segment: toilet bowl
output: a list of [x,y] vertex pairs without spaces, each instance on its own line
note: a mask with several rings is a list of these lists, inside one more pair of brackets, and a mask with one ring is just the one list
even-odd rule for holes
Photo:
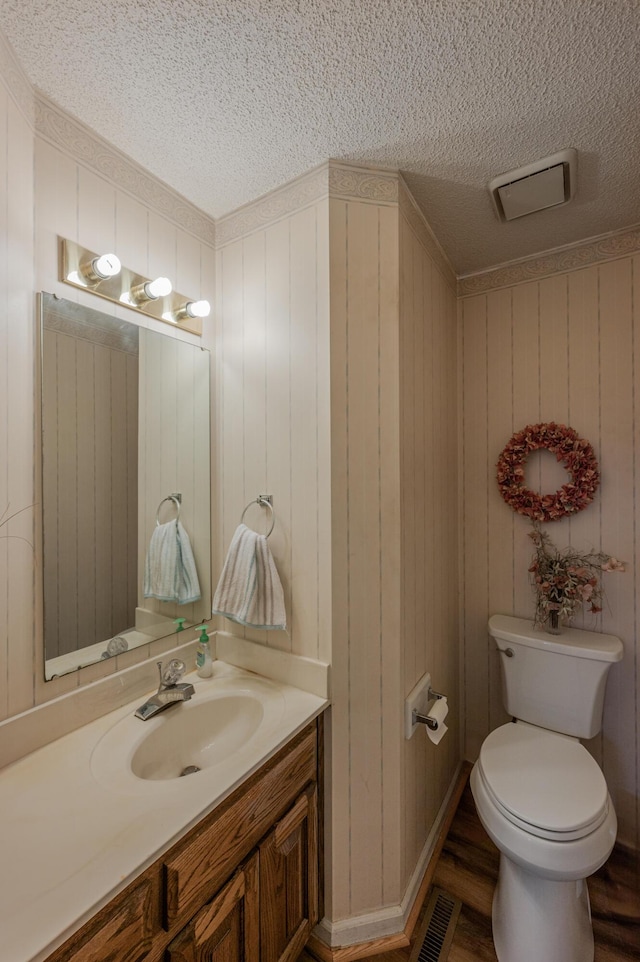
[[573,880],[584,878],[598,870],[611,853],[616,835],[617,821],[602,772],[595,761],[578,740],[518,722],[504,725],[492,732],[484,742],[472,774],[472,789],[479,815],[489,835],[499,849],[522,867],[544,879]]
[[603,865],[613,850],[618,823],[602,772],[578,737],[591,737],[600,729],[606,677],[610,665],[622,657],[622,644],[615,638],[569,628],[565,639],[533,631],[526,621],[506,616],[493,616],[488,625],[500,652],[504,670],[505,702],[514,719],[487,735],[471,774],[471,787],[480,821],[500,852],[499,876],[492,907],[493,940],[499,962],[593,962],[594,946],[586,879]]
[[[471,785],[479,818],[500,853],[499,881],[492,908],[493,937],[499,962],[590,962],[594,949],[586,878],[602,866],[612,852],[618,822],[601,773],[595,761],[578,741],[522,723],[509,723],[489,734],[471,774]],[[513,765],[516,754],[521,758],[518,767]]]

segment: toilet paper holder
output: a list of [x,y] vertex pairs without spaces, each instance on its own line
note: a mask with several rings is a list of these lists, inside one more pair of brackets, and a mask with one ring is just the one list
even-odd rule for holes
[[[424,724],[430,729],[434,731],[438,729],[439,725],[438,721],[427,714],[423,714],[414,708],[412,712],[412,723],[414,724],[419,723]],[[436,701],[445,697],[443,694],[435,691],[429,687],[428,692],[428,699],[429,703]]]

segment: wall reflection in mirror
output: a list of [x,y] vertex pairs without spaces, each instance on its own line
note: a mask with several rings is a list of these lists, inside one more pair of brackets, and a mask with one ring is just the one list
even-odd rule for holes
[[45,674],[47,680],[148,643],[211,617],[210,522],[210,358],[209,351],[43,292],[40,298],[41,329],[43,564]]

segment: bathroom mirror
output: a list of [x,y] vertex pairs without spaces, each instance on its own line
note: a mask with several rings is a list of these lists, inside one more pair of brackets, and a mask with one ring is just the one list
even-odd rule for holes
[[[179,618],[185,628],[211,617],[210,520],[210,355],[206,349],[43,292],[40,299],[40,330],[42,449],[43,570],[45,675],[48,680],[176,632]],[[154,529],[176,520],[179,510],[183,555],[191,548],[199,585],[199,599],[183,604],[184,593],[168,592],[178,600],[158,600],[159,591],[149,598],[149,573],[145,580],[145,563]]]

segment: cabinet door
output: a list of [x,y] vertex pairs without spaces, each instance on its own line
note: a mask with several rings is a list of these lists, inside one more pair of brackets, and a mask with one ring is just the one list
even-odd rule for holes
[[260,927],[261,943],[260,962],[293,962],[297,960],[318,917],[317,791],[315,786],[310,786],[260,845]]
[[249,859],[211,902],[198,912],[194,918],[176,937],[166,949],[166,962],[256,962],[259,958],[258,858],[257,854]]
[[154,867],[148,871],[119,895],[47,959],[47,962],[118,962],[145,962],[152,948],[155,934],[160,931],[159,906],[160,877],[159,869]]

